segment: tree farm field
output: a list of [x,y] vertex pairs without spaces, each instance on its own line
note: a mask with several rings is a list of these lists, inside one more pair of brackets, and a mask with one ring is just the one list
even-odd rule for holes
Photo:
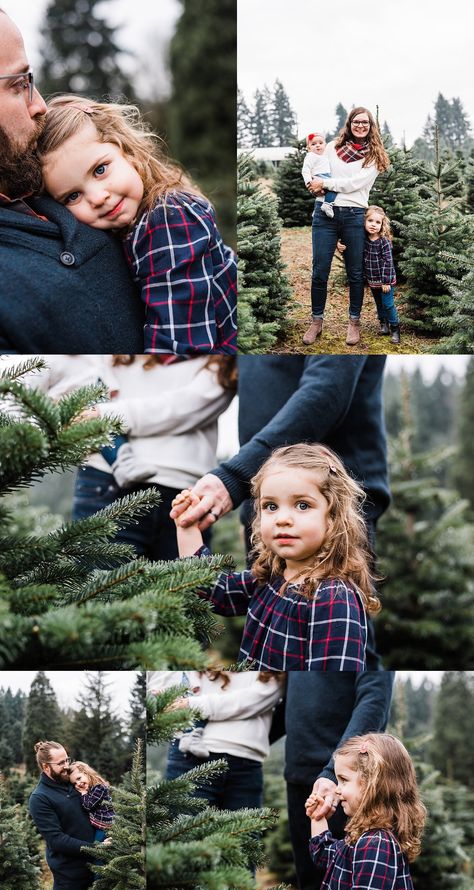
[[414,333],[403,325],[403,289],[397,286],[395,290],[397,307],[401,315],[402,334],[399,346],[390,342],[390,337],[377,334],[379,326],[374,301],[370,291],[366,288],[361,318],[361,339],[357,347],[347,346],[345,342],[348,318],[348,289],[345,280],[344,264],[341,256],[336,250],[331,270],[323,331],[313,346],[303,345],[302,338],[311,318],[311,298],[310,294],[312,258],[311,227],[282,228],[281,233],[281,255],[286,267],[285,272],[292,290],[288,320],[287,332],[271,350],[280,354],[290,353],[305,354],[366,354],[418,354],[430,352],[434,340]]

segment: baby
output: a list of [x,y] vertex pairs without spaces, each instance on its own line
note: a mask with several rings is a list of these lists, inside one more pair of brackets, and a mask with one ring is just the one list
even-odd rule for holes
[[[307,153],[305,157],[302,169],[302,175],[306,186],[308,186],[314,178],[329,178],[331,175],[329,161],[325,153],[326,145],[325,138],[322,133],[310,133],[306,140]],[[327,191],[321,205],[321,210],[330,218],[334,218],[334,211],[332,205],[336,197],[337,193],[333,191]]]

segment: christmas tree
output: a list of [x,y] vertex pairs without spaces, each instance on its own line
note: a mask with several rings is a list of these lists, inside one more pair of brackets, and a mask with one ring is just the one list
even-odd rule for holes
[[463,253],[467,248],[472,238],[472,221],[461,212],[458,199],[452,197],[457,187],[456,179],[453,183],[453,175],[459,167],[459,161],[442,161],[437,138],[435,161],[426,167],[427,181],[423,188],[424,197],[417,208],[408,214],[405,221],[400,223],[405,243],[400,269],[409,284],[404,293],[406,304],[406,314],[405,323],[421,333],[438,337],[442,332],[442,323],[450,314],[450,300],[442,276],[452,274],[452,265],[447,255]]
[[292,144],[296,137],[296,115],[291,106],[289,98],[281,82],[277,79],[275,82],[273,96],[273,104],[271,116],[272,125],[274,130],[274,137],[273,144],[279,146],[287,146]]
[[103,0],[55,0],[50,0],[46,12],[45,23],[41,30],[43,40],[41,56],[42,61],[39,74],[40,90],[46,95],[53,93],[74,93],[105,101],[121,99],[134,100],[132,85],[120,69],[119,60],[122,51],[116,42],[115,31],[96,8],[103,5]]
[[66,736],[67,748],[73,757],[92,764],[96,770],[115,785],[129,764],[129,749],[122,721],[113,711],[106,675],[103,671],[86,673],[81,691],[75,698],[80,707],[71,717]]
[[25,721],[23,727],[22,738],[24,761],[27,769],[30,773],[37,774],[37,766],[34,746],[40,739],[54,739],[61,738],[62,732],[62,719],[54,690],[44,672],[39,671],[31,685],[26,708]]
[[474,635],[471,617],[474,605],[473,565],[474,561],[474,527],[466,521],[467,502],[460,500],[457,492],[440,486],[436,473],[439,465],[452,456],[453,448],[429,453],[414,454],[411,443],[412,429],[408,404],[408,390],[404,386],[404,428],[398,439],[393,443],[391,461],[393,504],[378,527],[377,546],[381,559],[379,568],[386,581],[381,594],[382,610],[375,623],[378,647],[387,668],[399,668],[412,666],[415,651],[417,667],[429,669],[472,666],[473,641]]
[[472,444],[474,440],[474,401],[472,397],[474,384],[474,357],[471,357],[468,362],[464,384],[460,399],[460,404],[458,430],[458,450],[454,461],[453,480],[460,494],[469,500],[470,508],[470,514],[474,516],[474,480],[472,472]]
[[380,206],[388,216],[391,224],[393,235],[393,254],[396,267],[398,272],[398,264],[404,250],[404,240],[402,236],[402,228],[410,213],[416,212],[420,207],[420,197],[419,192],[420,186],[424,179],[423,169],[419,161],[413,158],[411,153],[392,144],[388,144],[385,138],[385,146],[390,159],[390,168],[378,176],[370,194],[370,204]]
[[19,806],[10,804],[7,798],[3,780],[0,775],[0,887],[4,890],[40,890],[40,868],[37,841],[33,843],[32,834]]
[[[433,348],[433,352],[456,354],[474,354],[474,249],[471,242],[468,251],[458,254],[446,253],[442,257],[451,270],[451,274],[443,274],[440,278],[448,290],[446,314],[436,319],[442,332],[448,334]],[[467,222],[471,230],[471,240],[474,235],[474,228],[472,217],[468,217]]]
[[243,294],[239,285],[239,348],[245,352],[269,351],[265,347],[271,344],[271,339],[282,330],[286,318],[290,292],[281,258],[280,235],[281,224],[277,214],[275,198],[264,189],[255,178],[250,158],[242,155],[238,164],[239,173],[237,206],[238,220],[238,247],[240,272],[243,277]]
[[144,774],[143,743],[139,740],[136,745],[131,773],[126,776],[122,785],[112,789],[112,797],[115,814],[114,822],[107,832],[110,843],[101,844],[99,848],[84,848],[88,853],[93,853],[97,863],[92,868],[97,877],[94,883],[94,890],[140,890],[148,886],[145,873],[146,815],[146,792]]
[[[133,559],[133,548],[109,541],[121,524],[129,521],[159,501],[159,493],[151,490],[125,497],[89,518],[64,525],[52,533],[26,534],[12,522],[7,503],[0,503],[0,645],[0,667],[39,668],[54,665],[56,669],[78,667],[127,668],[184,666],[204,667],[207,659],[203,650],[214,634],[216,625],[209,604],[194,594],[198,588],[211,585],[219,573],[231,564],[227,557],[192,558],[182,561],[150,563],[143,559]],[[6,408],[0,414],[0,494],[6,495],[42,477],[49,470],[62,470],[82,462],[89,453],[97,450],[121,429],[115,419],[80,420],[81,412],[104,394],[100,387],[84,387],[55,403],[42,393],[21,383],[22,374],[44,365],[40,359],[30,359],[16,370],[5,371],[0,379],[0,398]]]
[[[256,884],[250,869],[262,861],[262,843],[258,833],[273,824],[276,815],[269,810],[238,810],[233,812],[221,811],[209,807],[206,801],[192,796],[195,787],[206,782],[225,768],[225,762],[220,760],[194,768],[178,779],[167,781],[156,777],[148,790],[147,827],[147,887],[151,890],[252,890]],[[148,699],[147,733],[149,743],[159,744],[170,740],[177,731],[191,725],[193,717],[188,710],[166,711],[167,707],[182,694],[182,688],[175,687]]]
[[305,142],[300,142],[295,145],[295,151],[280,163],[275,182],[275,187],[278,200],[278,212],[285,227],[310,226],[314,207],[315,198],[305,186],[301,172],[306,150]]

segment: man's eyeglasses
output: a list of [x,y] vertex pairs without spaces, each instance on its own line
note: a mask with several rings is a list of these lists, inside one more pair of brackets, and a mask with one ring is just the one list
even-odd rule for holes
[[70,763],[71,759],[68,757],[58,762],[51,761],[47,761],[47,763],[51,765],[55,765],[60,767]]
[[367,120],[363,121],[352,121],[352,125],[356,127],[368,127],[370,126],[370,122]]
[[32,103],[34,90],[35,89],[34,76],[31,69],[24,73],[16,74],[0,75],[0,80],[9,80],[12,82],[12,86],[18,84],[18,85],[22,84],[24,89],[28,89],[28,101]]

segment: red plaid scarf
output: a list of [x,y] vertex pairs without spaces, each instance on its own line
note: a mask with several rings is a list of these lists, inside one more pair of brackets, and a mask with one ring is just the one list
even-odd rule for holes
[[358,143],[351,141],[347,141],[341,146],[336,148],[336,152],[339,158],[346,163],[350,163],[359,160],[363,160],[369,149],[368,143]]

